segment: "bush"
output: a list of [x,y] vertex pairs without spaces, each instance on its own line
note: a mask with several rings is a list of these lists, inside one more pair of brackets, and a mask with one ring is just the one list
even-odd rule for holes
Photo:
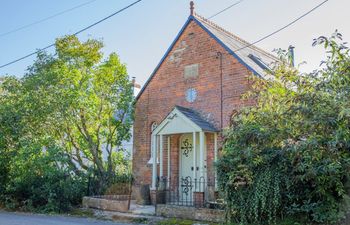
[[84,175],[78,176],[73,173],[66,160],[59,150],[53,147],[49,147],[44,151],[37,145],[31,144],[20,150],[15,157],[11,159],[10,163],[9,178],[3,196],[6,208],[15,209],[21,209],[27,211],[54,212],[64,212],[69,211],[72,207],[80,204],[83,196],[86,192],[87,180]]
[[133,177],[131,171],[131,161],[128,155],[123,151],[118,151],[112,153],[112,158],[115,163],[115,167],[113,169],[113,173],[110,177],[109,181],[103,183],[101,188],[101,183],[98,177],[94,175],[99,172],[92,169],[88,170],[88,190],[87,195],[91,196],[96,195],[104,195],[123,194],[127,194],[131,192],[130,187],[133,181]]
[[338,41],[341,36],[338,32],[329,39],[322,37],[316,39],[314,44],[322,44],[327,50],[327,59],[323,63],[324,67],[309,74],[301,74],[295,69],[289,67],[286,59],[281,56],[281,63],[274,67],[274,80],[255,79],[251,92],[245,97],[256,98],[257,105],[235,113],[231,128],[226,131],[223,155],[218,163],[219,183],[228,205],[227,215],[228,220],[232,222],[260,224],[271,224],[286,216],[302,218],[307,221],[321,223],[333,223],[343,217],[345,210],[344,205],[349,189],[347,185],[349,179],[350,159],[349,155],[350,145],[350,103],[349,99],[350,75],[350,58],[348,49]]
[[8,76],[0,78],[0,205],[4,204],[9,208],[21,208],[25,210],[56,212],[66,211],[80,203],[82,196],[92,193],[102,194],[113,182],[131,180],[126,174],[129,170],[129,165],[122,148],[122,143],[130,138],[130,129],[133,117],[133,95],[132,86],[125,66],[120,60],[117,54],[113,53],[103,60],[102,50],[103,42],[91,39],[81,43],[74,35],[56,39],[54,55],[40,50],[33,65],[29,66],[26,74],[21,78]]
[[[80,205],[84,195],[103,194],[96,191],[100,188],[93,186],[100,183],[93,175],[94,171],[90,169],[91,173],[78,170],[76,170],[76,165],[72,164],[69,158],[61,148],[54,145],[54,141],[49,138],[42,140],[23,141],[19,144],[23,147],[16,150],[15,153],[6,164],[7,171],[6,182],[0,186],[4,187],[0,195],[0,201],[8,209],[49,213],[52,212],[67,212]],[[130,193],[130,183],[133,179],[129,173],[129,162],[121,152],[116,160],[119,166],[115,170],[113,182],[114,185],[110,186],[110,195],[117,191],[122,191],[126,194]],[[5,163],[0,156],[0,163]]]

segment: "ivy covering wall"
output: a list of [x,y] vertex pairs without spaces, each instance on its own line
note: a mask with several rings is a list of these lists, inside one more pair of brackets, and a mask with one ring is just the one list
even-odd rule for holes
[[234,113],[231,127],[226,131],[222,157],[217,164],[219,176],[220,189],[227,203],[227,221],[245,224],[274,224],[286,218],[294,218],[305,223],[311,222],[320,223],[333,223],[343,218],[348,208],[347,203],[349,198],[350,138],[350,57],[348,48],[341,42],[341,34],[336,32],[330,38],[322,37],[314,40],[314,45],[324,46],[326,58],[318,69],[311,73],[301,73],[295,68],[290,67],[287,53],[280,50],[281,63],[275,65],[273,72],[275,79],[271,80],[256,79],[251,92],[243,97],[250,98],[256,98],[257,105]]

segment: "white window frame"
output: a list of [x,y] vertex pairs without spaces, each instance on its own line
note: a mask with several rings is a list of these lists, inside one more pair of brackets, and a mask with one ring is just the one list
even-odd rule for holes
[[[153,150],[152,152],[153,141],[154,141],[152,137],[153,132],[158,126],[159,125],[155,122],[153,122],[151,126],[151,136],[150,134],[151,140],[151,146],[150,144],[151,148],[150,147],[151,151],[151,156],[148,162],[147,163],[148,165],[152,165],[153,163]],[[157,154],[157,164],[159,164],[159,154]],[[157,144],[159,145],[159,140],[157,137],[156,140],[158,142]]]

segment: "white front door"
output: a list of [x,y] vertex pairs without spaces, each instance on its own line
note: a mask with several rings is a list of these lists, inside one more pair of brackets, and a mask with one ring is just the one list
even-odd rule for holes
[[193,193],[198,185],[199,180],[197,178],[199,175],[199,139],[197,134],[196,139],[196,146],[194,149],[193,138],[193,134],[191,133],[189,134],[184,134],[180,139],[180,168],[179,175],[180,173],[179,182],[179,192],[181,200],[185,202],[188,201],[192,201],[193,197]]

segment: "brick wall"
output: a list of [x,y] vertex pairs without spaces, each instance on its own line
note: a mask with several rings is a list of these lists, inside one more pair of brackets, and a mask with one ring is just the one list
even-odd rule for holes
[[[212,38],[194,22],[192,21],[184,31],[136,103],[134,130],[133,172],[136,180],[136,184],[150,184],[152,167],[146,165],[151,155],[151,124],[154,122],[160,123],[176,105],[191,108],[201,113],[203,117],[219,128],[228,126],[233,110],[238,109],[246,104],[252,104],[241,100],[241,95],[248,90],[248,77],[251,76],[251,72],[230,55]],[[171,169],[173,177],[178,176],[178,149],[179,135],[171,136]],[[211,135],[207,135],[207,161],[208,169],[212,170],[213,153],[214,149],[213,138]],[[198,77],[189,79],[184,79],[184,67],[193,64],[199,64],[199,73]],[[223,54],[222,60],[223,86],[223,124],[221,125],[221,84],[220,79],[221,67],[220,58],[216,56],[219,51]],[[192,103],[187,102],[185,98],[185,93],[188,88],[195,88],[197,91],[197,99]],[[164,160],[164,173],[166,176],[167,170],[167,164]],[[164,156],[166,157],[167,153],[165,146]],[[208,170],[208,175],[213,173]]]

